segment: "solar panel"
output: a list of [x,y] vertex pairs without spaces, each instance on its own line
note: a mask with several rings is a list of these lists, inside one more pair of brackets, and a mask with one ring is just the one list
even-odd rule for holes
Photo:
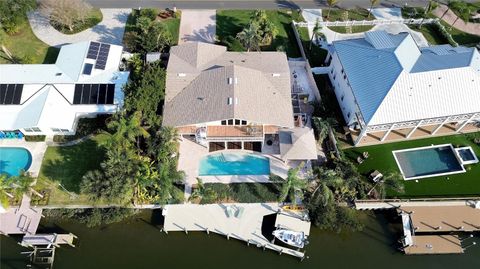
[[90,42],[90,45],[87,54],[87,58],[96,60],[99,51],[100,45],[100,43],[96,42]]
[[82,91],[83,85],[81,84],[76,84],[75,87],[74,95],[73,104],[80,104],[81,102]]
[[104,70],[106,66],[106,63],[108,58],[110,47],[110,46],[111,45],[102,43],[100,46],[99,52],[96,60],[95,69],[99,69]]
[[115,85],[113,84],[108,84],[107,89],[107,95],[106,104],[113,104],[114,100]]
[[98,104],[106,104],[106,100],[107,90],[106,84],[101,84],[99,90]]
[[6,95],[7,84],[0,84],[0,104],[4,104],[4,100]]
[[13,98],[15,90],[15,84],[9,84],[7,88],[6,96],[4,102],[4,104],[12,104],[13,100]]
[[16,86],[13,98],[13,104],[20,104],[22,94],[23,90],[23,84],[16,84]]
[[81,104],[89,104],[90,96],[90,92],[91,84],[84,84],[83,86],[82,97]]
[[97,104],[98,100],[98,96],[99,84],[93,84],[91,87],[90,95],[90,99],[89,103],[92,104]]

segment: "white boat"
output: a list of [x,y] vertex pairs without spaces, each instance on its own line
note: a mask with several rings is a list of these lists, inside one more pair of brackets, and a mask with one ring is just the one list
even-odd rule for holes
[[279,240],[284,243],[297,248],[302,248],[305,246],[306,238],[305,234],[303,232],[299,232],[283,229],[278,229],[272,232],[272,234]]

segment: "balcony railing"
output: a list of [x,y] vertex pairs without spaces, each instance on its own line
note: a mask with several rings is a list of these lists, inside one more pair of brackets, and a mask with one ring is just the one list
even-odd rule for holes
[[222,137],[227,138],[237,137],[242,138],[257,137],[263,137],[263,126],[259,125],[253,126],[207,126],[207,139],[214,139]]

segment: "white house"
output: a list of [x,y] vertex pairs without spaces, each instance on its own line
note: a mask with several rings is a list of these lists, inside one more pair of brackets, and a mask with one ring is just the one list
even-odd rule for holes
[[345,40],[333,42],[333,51],[330,57],[331,62],[329,76],[347,125],[351,130],[355,145],[362,143],[372,143],[439,134],[443,134],[479,130],[480,116],[480,54],[475,48],[459,47],[444,45],[425,47],[418,47],[409,33],[390,34],[383,31],[366,32],[364,38]]
[[82,117],[92,117],[98,114],[115,113],[123,103],[123,92],[122,88],[128,79],[129,72],[119,71],[123,47],[104,43],[92,42],[82,42],[73,44],[62,46],[55,64],[0,64],[0,131],[13,131],[18,130],[28,135],[74,134],[78,119]]

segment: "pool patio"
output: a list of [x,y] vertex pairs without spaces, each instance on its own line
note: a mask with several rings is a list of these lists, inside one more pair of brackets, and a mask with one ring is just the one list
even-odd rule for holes
[[[474,143],[474,137],[480,137],[480,133],[473,134],[467,134],[448,136],[433,137],[426,139],[422,139],[398,142],[346,149],[344,151],[348,159],[356,164],[359,172],[367,178],[372,171],[377,170],[385,175],[391,172],[400,172],[397,165],[392,151],[436,145],[445,144],[452,144],[456,148],[470,145],[477,156],[480,156],[480,145]],[[391,191],[387,191],[387,198],[409,198],[432,197],[459,197],[476,196],[480,195],[480,186],[479,182],[480,174],[480,164],[470,164],[465,167],[466,173],[454,174],[446,176],[439,176],[417,180],[404,181],[405,193],[401,194]],[[363,152],[368,152],[369,157],[360,164],[356,162],[357,157],[362,155]]]
[[47,146],[46,142],[28,142],[23,139],[2,139],[0,142],[0,147],[18,147],[27,149],[31,153],[32,157],[32,162],[30,167],[28,171],[34,178],[38,177],[42,163],[42,162]]

